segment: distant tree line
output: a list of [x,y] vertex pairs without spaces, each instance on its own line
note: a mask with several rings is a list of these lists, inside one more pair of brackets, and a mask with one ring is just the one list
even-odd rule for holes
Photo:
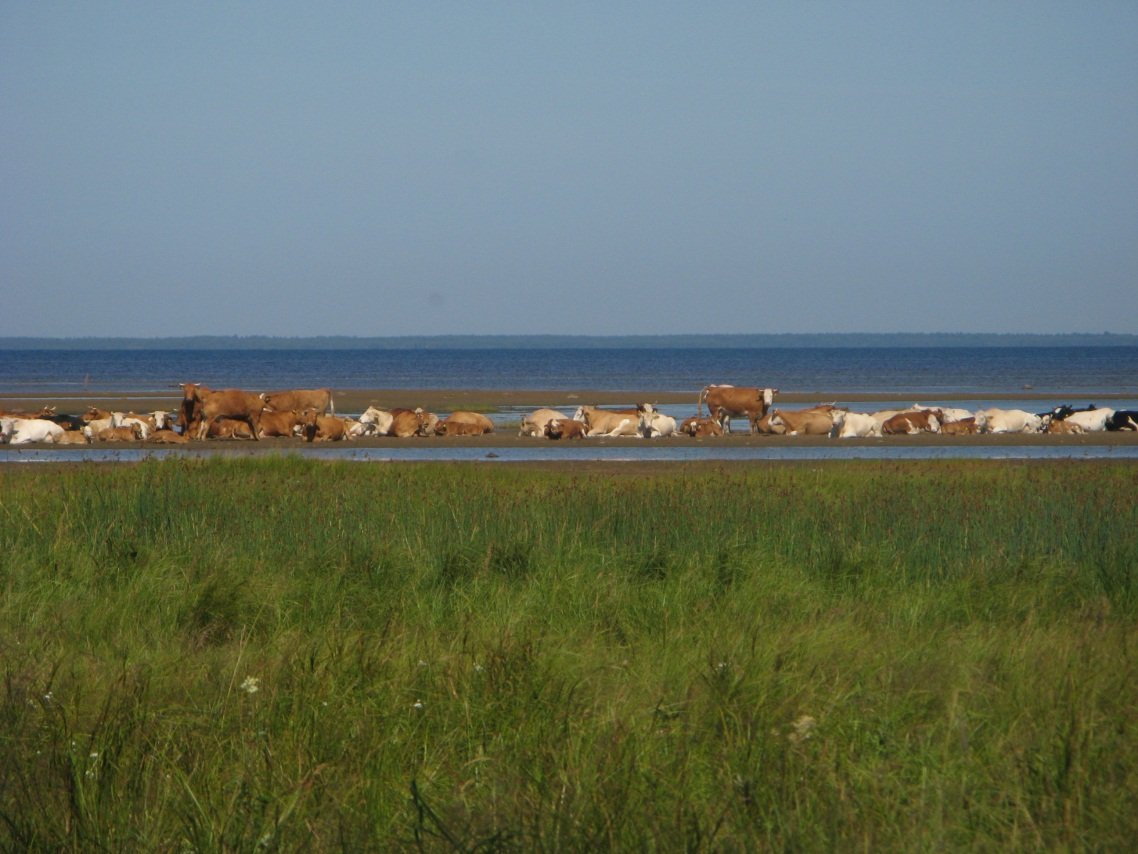
[[608,336],[582,335],[436,335],[369,337],[339,336],[285,337],[269,336],[191,336],[140,338],[122,337],[0,337],[0,350],[104,349],[127,350],[160,349],[180,350],[381,349],[415,350],[444,349],[658,349],[733,348],[866,348],[1031,347],[1138,346],[1138,334],[1093,333],[1049,334],[929,333],[790,333],[782,334],[707,334]]

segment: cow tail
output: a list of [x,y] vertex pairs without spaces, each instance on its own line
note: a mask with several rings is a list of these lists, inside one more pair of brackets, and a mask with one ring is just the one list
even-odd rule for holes
[[329,407],[330,411],[333,415],[335,414],[334,401],[333,395],[330,394],[329,399]]
[[701,390],[697,399],[697,418],[702,418],[702,406],[706,398],[709,388],[705,386]]

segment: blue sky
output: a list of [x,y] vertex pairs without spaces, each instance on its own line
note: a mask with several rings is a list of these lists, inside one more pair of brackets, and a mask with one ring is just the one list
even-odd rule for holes
[[1120,3],[181,3],[8,2],[0,5],[0,336],[169,335],[629,334],[807,332],[1136,332],[1138,321],[1138,3]]

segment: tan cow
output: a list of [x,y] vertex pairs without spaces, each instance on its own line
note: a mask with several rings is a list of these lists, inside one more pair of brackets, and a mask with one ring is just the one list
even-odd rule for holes
[[1080,424],[1063,419],[1056,420],[1052,419],[1046,426],[1045,432],[1051,434],[1081,434],[1085,432],[1083,428]]
[[770,426],[772,431],[778,427],[782,427],[787,435],[829,435],[833,426],[833,410],[829,408],[813,408],[795,411],[785,410],[773,410],[770,419]]
[[190,442],[189,436],[177,433],[172,430],[164,429],[166,430],[156,430],[145,440],[151,443],[166,444],[186,444]]
[[279,412],[292,410],[299,412],[312,409],[321,415],[325,415],[330,411],[334,413],[332,394],[328,388],[323,389],[280,391],[264,394],[264,406],[266,410]]
[[887,419],[882,425],[882,435],[901,435],[927,432],[938,433],[941,429],[939,410],[919,410],[899,413]]
[[523,417],[520,425],[519,436],[542,436],[549,421],[556,419],[569,420],[567,416],[555,410],[543,408],[535,411],[529,415]]
[[940,433],[947,435],[967,435],[976,434],[981,432],[981,426],[977,421],[975,417],[968,417],[945,423],[941,425]]
[[54,443],[58,445],[65,444],[87,444],[91,441],[82,431],[72,430],[55,435],[54,439]]
[[552,419],[545,425],[544,435],[551,440],[561,440],[584,439],[587,434],[587,425],[583,422],[571,419]]
[[[484,414],[460,410],[452,413],[445,419],[438,422],[433,429],[437,435],[480,435],[484,433],[492,433],[494,429],[494,422]],[[476,426],[481,429],[479,433],[461,432],[447,432],[447,425],[456,425],[463,424]]]
[[290,439],[296,435],[296,428],[304,422],[302,414],[292,410],[275,412],[263,412],[261,416],[260,437],[265,438],[285,437]]
[[731,417],[747,415],[749,421],[749,432],[755,432],[757,423],[768,411],[779,389],[767,388],[735,387],[728,385],[710,385],[702,389],[697,400],[697,416],[702,416],[702,403],[707,402],[710,417],[715,418],[727,433],[731,432],[730,421]]
[[573,420],[581,421],[587,425],[587,437],[608,436],[627,436],[638,437],[639,410],[635,408],[628,409],[605,410],[594,406],[579,406]]
[[216,439],[248,440],[254,438],[251,425],[243,421],[223,418],[212,422],[202,421],[203,425],[208,428],[208,438]]
[[483,435],[486,431],[482,425],[463,421],[453,421],[445,420],[439,422],[436,426],[434,431],[436,435],[445,437],[460,436],[470,436],[475,437]]
[[139,441],[143,440],[143,432],[141,427],[138,423],[134,423],[128,426],[116,427],[108,427],[98,432],[95,437],[96,441],[111,442],[117,442],[124,441],[128,442]]
[[260,422],[264,404],[264,396],[236,389],[229,389],[213,392],[202,398],[201,422],[198,426],[197,439],[205,439],[210,431],[210,424],[219,419],[229,419],[247,423],[251,429],[252,438],[257,441],[260,428]]

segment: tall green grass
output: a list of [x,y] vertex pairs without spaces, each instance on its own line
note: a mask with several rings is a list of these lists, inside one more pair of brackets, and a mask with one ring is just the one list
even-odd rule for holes
[[276,459],[0,469],[0,842],[6,850],[727,849],[1127,848],[1138,835],[1134,649],[1138,611],[1138,467],[1107,462],[899,462],[780,466],[671,466],[652,476],[524,469],[495,465],[381,465]]

